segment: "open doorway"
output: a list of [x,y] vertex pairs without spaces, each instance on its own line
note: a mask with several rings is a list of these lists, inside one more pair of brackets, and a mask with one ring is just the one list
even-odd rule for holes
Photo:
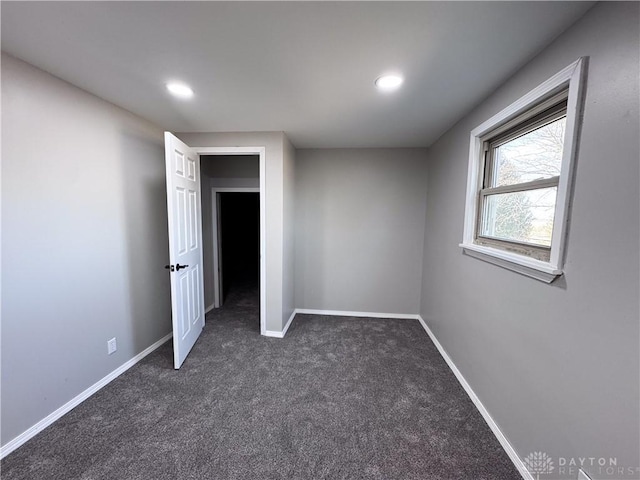
[[259,297],[260,273],[260,219],[259,188],[220,188],[212,187],[213,234],[214,256],[213,260],[215,291],[215,306],[223,306],[229,298],[236,302],[252,303]]
[[202,187],[202,213],[204,260],[204,279],[207,320],[227,318],[234,312],[228,310],[242,306],[244,313],[249,313],[243,308],[251,305],[251,314],[242,317],[251,317],[251,327],[265,334],[265,295],[266,273],[264,172],[265,168],[264,147],[195,148],[200,155]]

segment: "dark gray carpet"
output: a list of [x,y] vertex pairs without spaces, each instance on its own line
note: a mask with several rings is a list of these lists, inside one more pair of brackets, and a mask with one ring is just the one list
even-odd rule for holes
[[225,308],[208,315],[206,329],[180,371],[173,371],[170,341],[1,462],[1,479],[369,479],[521,479],[509,459],[417,321],[344,318],[302,315],[296,318],[284,340],[259,337],[257,289],[247,286],[232,293]]

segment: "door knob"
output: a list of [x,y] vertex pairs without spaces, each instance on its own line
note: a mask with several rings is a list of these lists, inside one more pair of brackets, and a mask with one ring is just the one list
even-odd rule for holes
[[175,271],[174,270],[174,266],[172,265],[165,265],[164,269],[165,268],[166,269],[170,269],[171,272]]
[[179,271],[180,269],[184,269],[189,267],[189,265],[180,265],[179,263],[177,264],[176,265],[176,271]]

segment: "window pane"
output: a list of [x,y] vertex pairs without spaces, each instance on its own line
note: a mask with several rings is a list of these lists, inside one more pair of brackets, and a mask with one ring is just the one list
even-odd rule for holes
[[480,235],[501,239],[543,246],[550,246],[551,244],[557,187],[549,187],[540,189],[500,194],[489,195],[485,197],[482,223],[480,231]]
[[554,177],[560,175],[566,120],[565,116],[550,123],[509,141],[499,146],[494,149],[494,177],[492,186],[510,185]]

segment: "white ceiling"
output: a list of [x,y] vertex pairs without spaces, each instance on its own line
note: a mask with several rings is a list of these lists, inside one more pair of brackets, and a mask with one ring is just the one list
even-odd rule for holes
[[[173,131],[285,131],[296,147],[366,147],[427,146],[591,7],[591,2],[123,2],[2,2],[2,50]],[[374,89],[374,78],[387,71],[400,71],[406,79],[402,90],[384,95]],[[189,83],[197,94],[189,101],[170,98],[163,84],[173,78]]]

